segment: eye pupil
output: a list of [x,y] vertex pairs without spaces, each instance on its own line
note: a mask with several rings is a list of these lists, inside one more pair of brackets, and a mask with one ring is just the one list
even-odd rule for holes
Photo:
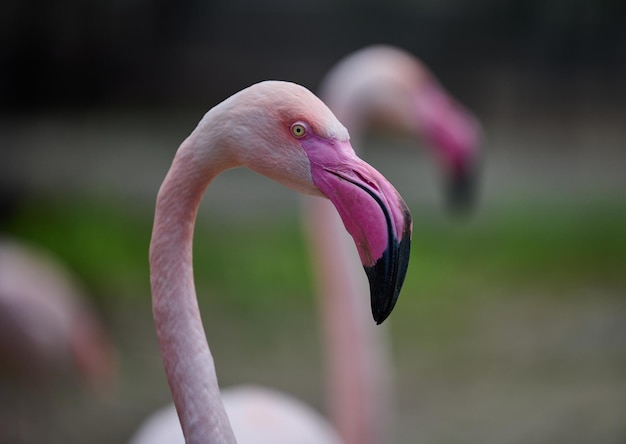
[[291,130],[293,135],[297,137],[301,137],[305,135],[306,131],[305,127],[303,125],[299,124],[294,124],[296,125],[293,125]]

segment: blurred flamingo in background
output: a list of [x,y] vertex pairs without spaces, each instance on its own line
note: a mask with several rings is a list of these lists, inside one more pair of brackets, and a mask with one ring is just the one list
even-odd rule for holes
[[30,384],[43,381],[47,382],[64,375],[77,375],[90,386],[103,390],[111,387],[116,373],[116,363],[114,349],[102,324],[88,304],[75,280],[61,263],[49,253],[30,245],[26,245],[10,238],[1,238],[0,243],[0,372],[10,377],[25,380]]
[[[392,373],[386,332],[372,325],[362,300],[368,289],[356,252],[332,206],[326,200],[306,197],[304,208],[304,219],[307,230],[315,275],[316,291],[321,310],[322,332],[324,336],[327,361],[328,404],[332,421],[345,444],[379,444],[389,442],[393,410]],[[323,79],[320,89],[320,97],[347,127],[354,145],[361,146],[363,134],[369,129],[399,132],[426,139],[437,155],[447,177],[449,200],[454,209],[466,209],[474,196],[473,182],[480,139],[480,126],[474,117],[449,96],[425,66],[408,52],[389,46],[374,46],[357,51],[338,62]]]
[[[356,156],[348,140],[348,133],[325,105],[305,88],[287,82],[262,82],[240,92],[211,109],[179,149],[158,194],[150,254],[153,312],[158,340],[168,381],[187,443],[234,443],[236,435],[239,442],[306,443],[340,442],[330,427],[318,415],[305,421],[312,424],[325,424],[318,435],[299,428],[293,417],[283,418],[284,411],[274,414],[272,406],[258,402],[258,396],[243,389],[238,392],[237,411],[220,391],[213,361],[202,326],[193,282],[192,247],[194,221],[202,195],[213,178],[226,169],[244,165],[297,191],[328,198],[335,206],[347,230],[354,238],[361,262],[370,281],[372,315],[377,323],[384,321],[395,305],[407,269],[412,221],[406,206],[396,191],[379,173]],[[270,401],[273,393],[261,388],[265,401]],[[156,419],[151,428],[172,421]],[[300,406],[297,411],[311,415],[310,408]],[[151,435],[143,428],[139,435]],[[246,413],[242,422],[240,412]]]
[[472,203],[474,196],[476,175],[480,159],[481,127],[477,119],[448,93],[423,63],[410,53],[392,46],[376,45],[356,51],[338,62],[327,74],[322,81],[319,90],[320,97],[347,127],[353,140],[361,139],[366,131],[372,129],[405,134],[425,140],[432,149],[441,166],[446,179],[447,196],[450,204],[461,208]]

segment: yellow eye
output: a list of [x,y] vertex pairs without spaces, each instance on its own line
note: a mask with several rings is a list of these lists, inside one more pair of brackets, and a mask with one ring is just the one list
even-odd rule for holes
[[291,132],[293,136],[297,138],[301,138],[305,136],[306,134],[306,128],[303,124],[297,123],[296,123],[291,126]]

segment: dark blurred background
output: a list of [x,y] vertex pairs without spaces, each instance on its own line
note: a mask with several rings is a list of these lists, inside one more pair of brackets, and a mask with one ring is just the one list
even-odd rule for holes
[[562,99],[575,100],[590,87],[605,100],[623,101],[623,78],[626,54],[625,5],[616,1],[480,1],[469,4],[460,1],[382,2],[264,2],[258,5],[247,1],[193,1],[176,3],[163,1],[105,2],[95,0],[78,2],[68,0],[52,2],[4,2],[2,7],[1,46],[2,79],[1,99],[4,112],[29,111],[33,109],[140,105],[164,106],[197,105],[206,106],[262,78],[295,79],[312,89],[332,63],[349,52],[371,43],[393,43],[421,56],[451,89],[480,103],[497,78],[504,76],[514,83],[516,94],[528,98],[528,94],[550,92]]
[[[242,88],[264,79],[292,80],[315,90],[326,71],[347,53],[376,42],[397,45],[419,56],[453,95],[479,116],[485,131],[482,191],[478,207],[468,220],[453,220],[444,212],[439,174],[427,152],[413,150],[414,141],[372,137],[364,156],[396,185],[415,214],[414,249],[405,291],[392,320],[398,410],[394,443],[620,443],[626,441],[626,173],[626,2],[606,0],[478,1],[245,1],[10,1],[0,4],[0,184],[4,232],[55,251],[81,278],[119,348],[120,374],[117,391],[101,397],[69,383],[42,392],[14,390],[10,381],[2,381],[0,443],[124,443],[148,412],[170,401],[151,325],[146,257],[155,195],[175,150],[207,109]],[[218,179],[205,201],[196,240],[196,268],[207,330],[223,385],[253,381],[284,389],[323,409],[322,373],[306,248],[301,237],[296,195],[247,172],[233,171]]]

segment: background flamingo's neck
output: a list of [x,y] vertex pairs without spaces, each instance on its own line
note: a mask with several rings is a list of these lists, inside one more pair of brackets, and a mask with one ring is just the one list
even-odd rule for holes
[[199,311],[194,284],[192,262],[192,243],[195,218],[200,201],[205,189],[217,172],[206,168],[201,169],[192,143],[189,138],[179,150],[158,195],[150,252],[153,315],[160,349],[167,377],[187,443],[235,443],[235,439],[221,399],[213,359],[208,346]]
[[344,228],[336,211],[328,200],[306,196],[304,215],[307,225],[317,287],[316,291],[320,296],[319,300],[326,361],[330,415],[339,434],[346,444],[371,444],[384,442],[388,435],[392,401],[389,359],[385,345],[386,339],[384,330],[373,322],[368,303],[369,287],[354,245]]

